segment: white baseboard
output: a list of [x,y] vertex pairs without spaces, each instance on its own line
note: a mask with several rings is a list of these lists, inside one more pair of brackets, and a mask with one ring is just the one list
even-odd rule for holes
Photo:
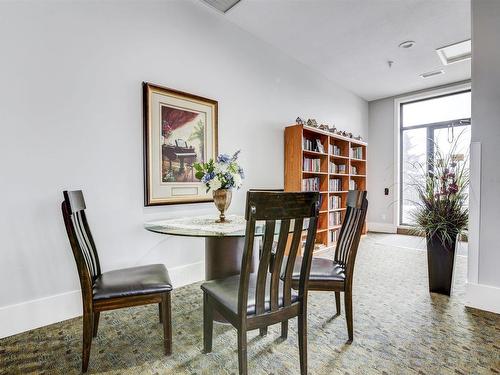
[[82,303],[80,290],[76,290],[33,300],[13,305],[5,306],[0,308],[0,338],[9,336],[33,329],[76,317],[82,315]]
[[500,314],[500,288],[482,284],[466,283],[466,306],[475,308]]
[[176,288],[198,282],[204,280],[205,274],[204,262],[200,260],[200,262],[184,265],[168,269],[169,273],[174,288]]
[[[82,303],[80,289],[12,305],[0,307],[0,338],[6,337],[76,317],[82,316]],[[191,264],[185,265],[169,269],[169,273],[173,284],[175,288],[200,281],[204,279],[204,261]]]
[[397,233],[397,226],[387,223],[369,222],[367,223],[368,229],[368,231],[372,232],[389,233]]

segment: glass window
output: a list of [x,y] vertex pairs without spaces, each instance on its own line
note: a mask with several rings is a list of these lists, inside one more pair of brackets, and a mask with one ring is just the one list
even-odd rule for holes
[[455,94],[427,99],[405,104],[403,104],[401,113],[402,127],[407,127],[425,124],[429,124],[451,120],[471,118],[471,91]]
[[471,138],[470,129],[471,98],[470,91],[401,104],[400,111],[400,137],[401,141],[400,148],[400,225],[413,225],[412,211],[418,198],[415,187],[419,184],[425,184],[425,174],[429,167],[429,160],[432,160],[435,148],[439,147],[442,153],[448,153],[453,142],[458,138],[459,143],[455,152],[458,158],[468,162],[468,152]]
[[402,162],[403,166],[401,175],[402,193],[403,198],[401,212],[401,222],[409,224],[413,223],[412,216],[412,210],[418,198],[415,188],[415,184],[425,183],[425,179],[422,178],[421,168],[425,171],[427,168],[427,128],[418,128],[409,130],[404,132],[402,138]]

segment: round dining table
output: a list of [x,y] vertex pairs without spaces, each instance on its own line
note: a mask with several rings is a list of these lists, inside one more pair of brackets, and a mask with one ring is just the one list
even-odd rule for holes
[[[245,239],[246,221],[243,216],[235,215],[228,215],[226,223],[217,223],[218,216],[199,216],[164,220],[145,223],[144,227],[149,231],[166,235],[180,236],[185,237],[201,237],[205,238],[205,280],[217,279],[235,275],[240,273],[242,258],[244,250]],[[258,261],[260,240],[254,242],[253,260],[254,268]],[[262,237],[264,233],[264,224],[256,224],[256,237]]]

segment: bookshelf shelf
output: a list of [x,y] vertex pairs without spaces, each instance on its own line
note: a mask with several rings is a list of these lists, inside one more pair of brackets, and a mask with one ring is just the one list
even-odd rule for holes
[[303,170],[303,174],[313,174],[322,175],[326,175],[329,173],[325,172],[319,172],[309,171]]
[[353,189],[366,190],[366,156],[367,144],[362,141],[332,134],[326,131],[302,125],[293,125],[285,127],[285,191],[319,191],[321,195],[321,203],[316,240],[319,249],[323,250],[334,246],[346,212],[346,203],[348,190]]
[[328,156],[328,154],[315,151],[307,150],[302,150],[303,153],[306,154],[321,156]]

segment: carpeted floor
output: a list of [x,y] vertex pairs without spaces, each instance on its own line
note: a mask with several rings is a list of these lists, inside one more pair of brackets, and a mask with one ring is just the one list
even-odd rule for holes
[[[312,292],[309,307],[309,373],[314,374],[500,374],[500,315],[464,308],[464,287],[466,267],[466,258],[458,256],[453,297],[429,295],[427,287],[426,253],[404,247],[383,245],[378,235],[370,234],[363,238],[356,265],[354,291],[354,321],[355,337],[352,345],[345,345],[347,337],[344,315],[331,320],[335,310],[333,293]],[[89,373],[126,374],[237,374],[236,331],[230,326],[215,324],[213,352],[207,355],[202,353],[202,294],[198,284],[176,289],[173,294],[174,353],[170,358],[162,355],[162,333],[158,320],[156,306],[125,309],[102,314],[98,337],[93,342],[89,369]],[[0,374],[78,374],[81,363],[81,319],[77,318],[0,340]],[[268,336],[261,338],[256,331],[249,334],[248,360],[250,374],[299,374],[299,362],[295,319],[292,320],[288,341],[279,340],[279,326],[270,327]]]

